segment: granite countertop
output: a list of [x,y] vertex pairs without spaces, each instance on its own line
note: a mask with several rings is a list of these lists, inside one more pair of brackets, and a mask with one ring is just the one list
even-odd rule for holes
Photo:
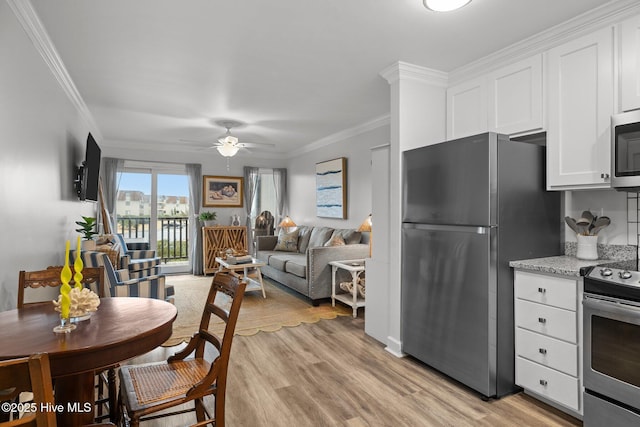
[[575,257],[575,243],[567,243],[565,246],[565,255],[531,259],[512,261],[509,262],[509,266],[517,269],[572,276],[580,276],[585,274],[586,267],[600,265],[615,264],[617,268],[636,269],[638,258],[636,246],[608,245],[598,245],[598,253],[601,258],[597,260],[582,260]]

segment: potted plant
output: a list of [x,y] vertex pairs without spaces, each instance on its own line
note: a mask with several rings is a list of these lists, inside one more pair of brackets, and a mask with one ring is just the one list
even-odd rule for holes
[[94,239],[93,241],[93,236],[97,235],[96,226],[97,225],[96,218],[83,216],[82,215],[83,221],[76,221],[76,224],[81,227],[75,230],[83,235],[82,250],[95,250],[96,245]]
[[199,219],[203,222],[205,226],[213,226],[215,225],[215,221],[217,217],[217,213],[213,212],[205,211],[206,212],[201,212],[199,215]]

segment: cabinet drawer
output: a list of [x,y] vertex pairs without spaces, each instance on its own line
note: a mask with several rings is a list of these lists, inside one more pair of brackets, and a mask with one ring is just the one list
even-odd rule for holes
[[559,403],[580,413],[579,402],[580,383],[578,379],[530,361],[520,357],[516,357],[516,383],[520,386]]
[[576,344],[577,344],[577,321],[576,312],[540,304],[518,299],[515,304],[515,314],[516,326]]
[[577,308],[577,280],[517,271],[515,274],[515,294],[516,298],[523,299],[575,311]]
[[572,376],[578,377],[578,346],[543,335],[538,334],[521,328],[516,328],[516,354],[530,360],[555,369]]

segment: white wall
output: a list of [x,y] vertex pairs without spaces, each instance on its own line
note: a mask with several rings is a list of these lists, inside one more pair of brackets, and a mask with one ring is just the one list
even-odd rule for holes
[[18,274],[20,270],[42,269],[52,265],[62,265],[64,254],[65,240],[70,239],[75,247],[75,222],[82,215],[95,215],[95,203],[79,202],[73,191],[74,168],[83,161],[87,133],[91,130],[78,113],[29,39],[6,2],[2,1],[0,7],[0,94],[0,199],[4,204],[0,212],[0,234],[2,241],[0,252],[0,311],[15,308],[17,300]]
[[[327,226],[337,228],[357,228],[371,212],[371,147],[389,143],[389,125],[384,125],[379,127],[338,142],[331,144],[288,160],[287,164],[289,203],[289,208],[287,212],[297,225],[312,225]],[[340,219],[322,218],[316,216],[315,171],[316,163],[340,157],[347,157],[347,219]]]

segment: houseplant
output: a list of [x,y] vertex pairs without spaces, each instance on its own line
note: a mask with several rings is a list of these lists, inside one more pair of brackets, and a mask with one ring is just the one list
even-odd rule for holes
[[213,226],[215,225],[215,221],[217,217],[217,213],[216,212],[204,211],[199,214],[199,219],[203,222],[205,226]]
[[97,225],[96,218],[90,217],[82,216],[83,220],[74,222],[81,227],[75,230],[83,235],[83,250],[95,250],[95,241],[93,240],[93,236],[97,235],[96,226]]

